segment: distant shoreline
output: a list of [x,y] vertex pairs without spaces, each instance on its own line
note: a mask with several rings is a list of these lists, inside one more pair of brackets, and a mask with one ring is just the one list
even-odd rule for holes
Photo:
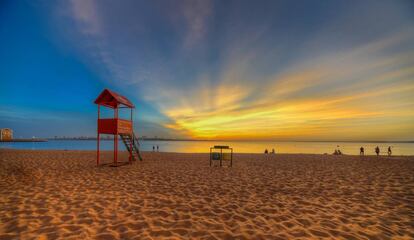
[[46,142],[49,140],[47,139],[43,139],[38,138],[34,139],[20,139],[4,140],[0,140],[0,142],[7,142],[5,143],[10,142]]
[[[177,139],[155,138],[139,138],[140,141],[181,141],[204,142],[308,142],[313,143],[311,142],[318,143],[414,143],[414,140],[408,141],[335,141],[329,140],[323,141],[319,140],[315,141],[307,140],[285,140],[287,141],[279,140],[213,140],[191,139]],[[45,142],[53,140],[54,141],[66,141],[71,140],[88,141],[92,140],[96,141],[98,138],[38,138],[34,139],[22,139],[4,140],[0,140],[0,142]],[[113,138],[100,138],[100,140],[113,141]]]
[[[138,138],[138,140],[143,141],[188,141],[199,142],[197,141],[206,142],[312,142],[319,143],[317,142],[324,143],[414,143],[414,140],[404,141],[369,141],[371,140],[360,141],[354,140],[356,141],[337,140],[339,141],[329,140],[221,140],[213,139],[215,140],[207,139],[179,139],[157,138]],[[97,140],[96,136],[89,138],[47,138],[44,140]],[[113,140],[113,138],[100,138],[100,140]]]

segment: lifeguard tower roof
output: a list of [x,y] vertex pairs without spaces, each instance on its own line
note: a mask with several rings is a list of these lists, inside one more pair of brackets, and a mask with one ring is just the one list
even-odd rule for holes
[[94,102],[96,104],[101,105],[112,108],[118,108],[120,104],[130,108],[135,108],[135,106],[125,97],[119,94],[107,89],[106,89],[102,91],[102,92]]

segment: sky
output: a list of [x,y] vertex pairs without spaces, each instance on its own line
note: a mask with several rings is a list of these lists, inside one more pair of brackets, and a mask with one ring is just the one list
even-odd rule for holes
[[[414,3],[410,1],[366,0],[362,1],[265,1],[230,1],[188,0],[149,1],[131,0],[12,1],[2,0],[0,6],[0,127],[13,128],[15,137],[95,136],[97,108],[93,102],[103,89],[108,88],[129,98],[136,106],[134,122],[138,136],[174,138],[236,140],[344,140],[349,141],[372,140],[379,141],[414,140]],[[106,111],[103,116],[111,116],[112,112]]]

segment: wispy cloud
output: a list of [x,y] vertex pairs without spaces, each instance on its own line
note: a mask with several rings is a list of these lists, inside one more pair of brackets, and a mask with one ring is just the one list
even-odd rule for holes
[[63,120],[68,116],[64,114],[66,113],[59,113],[52,111],[38,110],[36,111],[32,109],[28,108],[24,108],[12,106],[7,106],[9,107],[0,107],[0,117],[2,120],[19,121],[30,121],[37,120],[44,121],[42,120],[55,121]]
[[[87,36],[81,44],[90,46],[85,53],[85,57],[94,59],[95,68],[109,73],[110,82],[122,88],[154,106],[166,118],[156,123],[184,135],[190,135],[197,138],[220,138],[307,139],[388,137],[393,139],[414,137],[414,129],[406,123],[414,119],[414,113],[410,109],[414,103],[412,94],[414,74],[414,32],[410,30],[414,23],[411,15],[405,11],[402,3],[381,3],[372,7],[365,4],[342,7],[336,17],[324,12],[301,16],[304,20],[297,19],[294,14],[275,3],[261,9],[254,4],[225,4],[213,1],[155,2],[140,4],[133,1],[118,5],[96,1],[79,1],[73,0],[70,5],[80,33]],[[390,119],[398,115],[396,126],[390,127]],[[374,20],[378,11],[383,19],[378,23]],[[356,20],[360,25],[350,26]],[[329,16],[324,19],[314,16]]]
[[213,2],[209,0],[197,0],[193,1],[191,0],[189,1],[184,1],[182,10],[184,18],[185,18],[187,27],[186,34],[184,42],[184,47],[190,48],[199,41],[205,36],[208,30],[208,19],[210,16],[212,10],[212,6]]
[[[383,39],[352,48],[344,52],[319,57],[314,60],[290,66],[288,71],[257,82],[241,81],[246,68],[227,69],[217,86],[203,87],[196,91],[195,96],[183,95],[174,95],[174,108],[165,107],[164,114],[175,120],[175,124],[169,124],[165,127],[189,130],[194,137],[209,138],[306,138],[324,135],[325,131],[332,132],[363,126],[367,129],[377,128],[379,123],[393,116],[397,116],[401,119],[414,119],[414,111],[409,110],[414,106],[414,97],[410,95],[414,88],[414,52],[399,52],[387,53],[390,49],[401,46],[401,42],[409,42],[414,39],[414,34],[403,34],[390,40]],[[198,102],[211,102],[208,108],[201,108]],[[357,137],[356,134],[348,136],[344,130],[343,137]],[[398,137],[392,132],[388,132],[389,136]],[[408,132],[406,136],[411,136],[414,132]],[[402,98],[406,100],[405,104],[401,104]],[[359,129],[366,133],[366,129]]]
[[82,33],[95,35],[100,33],[102,29],[101,23],[97,9],[97,6],[95,0],[70,0],[70,7],[72,11],[72,15],[77,21],[79,25],[79,29]]

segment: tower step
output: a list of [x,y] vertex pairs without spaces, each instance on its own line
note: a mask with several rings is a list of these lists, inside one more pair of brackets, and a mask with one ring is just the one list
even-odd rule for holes
[[[133,135],[129,135],[125,134],[120,135],[123,142],[126,147],[126,148],[131,154],[133,159],[135,160],[138,158],[141,162],[142,160],[142,158],[139,151],[139,143],[134,133],[131,134]],[[129,148],[133,147],[132,148],[132,149]]]

